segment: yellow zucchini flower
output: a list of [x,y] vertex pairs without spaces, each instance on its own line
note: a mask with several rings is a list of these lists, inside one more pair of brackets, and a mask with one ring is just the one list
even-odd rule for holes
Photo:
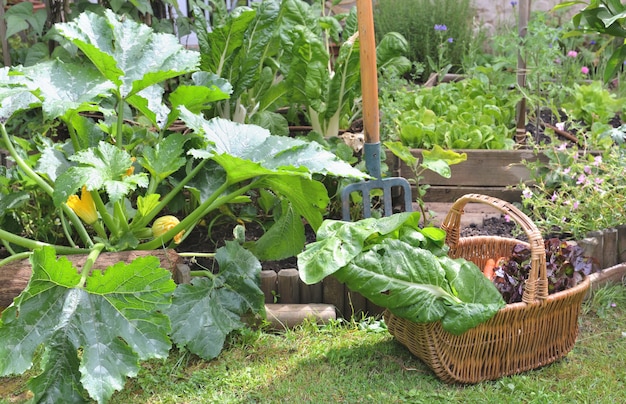
[[[134,167],[131,162],[131,166],[128,168],[123,176],[124,177],[129,177],[134,174],[134,171],[135,167]],[[136,160],[136,158],[135,157],[131,157],[131,161],[134,163]]]
[[90,225],[94,224],[98,219],[98,213],[96,209],[96,206],[90,192],[83,185],[81,192],[81,196],[79,197],[76,195],[71,195],[68,199],[66,203],[84,222]]
[[[158,218],[153,222],[152,231],[154,237],[157,238],[161,236],[181,222],[175,217],[170,215],[166,215]],[[174,243],[179,244],[182,240],[184,233],[184,229],[177,234],[173,237]]]

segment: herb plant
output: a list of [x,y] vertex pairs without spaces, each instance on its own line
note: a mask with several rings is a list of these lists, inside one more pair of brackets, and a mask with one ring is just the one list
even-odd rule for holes
[[356,222],[324,221],[317,234],[317,241],[307,246],[306,250],[298,255],[298,266],[302,280],[306,283],[315,283],[330,275],[334,276],[352,290],[360,293],[377,305],[387,308],[396,315],[417,322],[430,322],[441,321],[443,329],[454,334],[459,334],[489,319],[505,304],[499,292],[474,263],[461,259],[452,259],[446,256],[445,231],[433,227],[419,228],[419,212],[397,214],[379,219],[371,218]]
[[[626,221],[625,170],[623,163],[624,149],[620,147],[610,147],[599,154],[594,154],[587,150],[569,146],[565,143],[555,146],[535,146],[534,150],[537,155],[542,154],[548,158],[525,163],[531,174],[529,183],[520,184],[523,209],[540,229],[543,233],[576,240],[584,238],[588,232],[614,227]],[[610,138],[611,131],[603,135]]]
[[[154,33],[150,28],[106,11],[103,16],[87,12],[71,22],[56,26],[66,49],[87,58],[73,56],[26,67],[4,68],[0,73],[0,136],[20,174],[0,193],[0,218],[12,214],[32,197],[21,181],[34,184],[57,209],[67,242],[53,245],[0,229],[0,239],[11,255],[0,264],[30,256],[33,276],[24,292],[3,312],[0,321],[0,375],[22,372],[34,365],[34,352],[43,345],[42,372],[32,381],[36,401],[46,397],[54,401],[83,397],[83,387],[90,397],[102,403],[123,386],[125,378],[137,374],[137,360],[166,356],[172,342],[208,360],[218,355],[229,333],[245,326],[241,318],[245,313],[264,314],[263,295],[259,287],[260,258],[292,255],[303,248],[304,220],[317,230],[329,199],[325,187],[312,176],[337,175],[362,179],[367,176],[314,143],[272,135],[260,126],[239,124],[220,118],[208,120],[201,114],[215,102],[229,97],[227,84],[198,70],[199,53],[183,49],[174,36]],[[177,246],[206,215],[229,204],[248,204],[253,190],[262,190],[283,197],[282,214],[265,236],[266,248],[245,247],[233,241],[211,254],[218,264],[220,272],[200,271],[190,284],[175,286],[156,258],[139,259],[90,273],[90,269],[101,252]],[[9,134],[5,124],[19,111],[41,108],[45,119],[59,121],[68,129],[66,139],[44,139],[34,154],[29,157],[20,145],[29,141]],[[88,264],[79,272],[63,258],[56,260],[56,254],[88,253]],[[179,118],[188,130],[184,134],[169,129]],[[176,200],[182,200],[192,209],[175,210]],[[175,78],[181,82],[166,94],[165,87]],[[55,380],[69,381],[61,387]]]

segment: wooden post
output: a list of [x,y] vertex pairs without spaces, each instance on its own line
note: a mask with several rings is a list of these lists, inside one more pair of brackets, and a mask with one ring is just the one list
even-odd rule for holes
[[375,304],[368,300],[366,302],[366,306],[368,315],[373,317],[380,316],[384,313],[385,309]]
[[603,235],[603,261],[604,265],[603,268],[607,268],[615,266],[618,262],[618,233],[617,229],[612,228],[604,230]]
[[275,298],[277,293],[277,273],[273,270],[262,270],[260,274],[261,284],[261,289],[264,293],[265,297],[265,303],[274,303]]
[[621,263],[626,262],[626,225],[621,225],[617,227],[618,237],[617,246],[618,258],[618,262]]
[[346,294],[344,285],[338,281],[333,275],[325,277],[322,284],[323,298],[324,303],[333,305],[340,311],[339,315],[343,317],[347,314],[343,312],[344,308]]
[[306,304],[309,303],[323,303],[322,288],[322,283],[320,282],[314,284],[308,285],[300,280],[299,286],[300,288],[300,303]]
[[604,268],[603,264],[603,241],[602,232],[589,232],[586,237],[577,242],[582,247],[584,251],[584,255],[590,257],[595,258],[598,262],[600,270]]
[[278,287],[279,302],[285,304],[295,304],[300,303],[299,284],[299,274],[297,269],[293,268],[288,268],[286,269],[281,269],[278,273],[277,277]]

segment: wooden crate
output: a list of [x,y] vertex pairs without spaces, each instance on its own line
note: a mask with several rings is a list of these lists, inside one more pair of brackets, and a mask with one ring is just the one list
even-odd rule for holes
[[[448,179],[444,178],[437,174],[430,171],[424,172],[424,178],[420,183],[431,185],[423,200],[430,202],[453,202],[463,195],[470,193],[477,193],[492,196],[510,202],[517,202],[521,200],[521,192],[508,188],[530,179],[530,174],[527,168],[521,162],[525,160],[532,161],[537,159],[532,150],[521,149],[519,150],[459,150],[458,152],[467,154],[467,161],[451,166],[452,176]],[[413,172],[400,160],[388,152],[387,157],[387,163],[395,176],[401,176],[409,179],[414,177]],[[411,153],[422,161],[422,149],[413,149]],[[417,196],[415,187],[413,187],[413,199]]]

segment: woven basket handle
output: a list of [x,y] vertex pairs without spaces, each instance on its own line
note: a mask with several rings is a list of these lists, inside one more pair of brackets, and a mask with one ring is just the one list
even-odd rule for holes
[[460,230],[461,218],[465,205],[470,202],[481,203],[491,206],[508,216],[523,228],[527,236],[531,251],[531,269],[526,282],[522,299],[525,303],[530,303],[538,299],[545,299],[548,295],[548,286],[546,268],[546,258],[544,241],[540,232],[534,223],[523,213],[513,205],[497,198],[479,194],[467,194],[458,199],[452,206],[441,226],[442,229],[446,231],[446,242],[453,250],[458,245],[460,238]]

